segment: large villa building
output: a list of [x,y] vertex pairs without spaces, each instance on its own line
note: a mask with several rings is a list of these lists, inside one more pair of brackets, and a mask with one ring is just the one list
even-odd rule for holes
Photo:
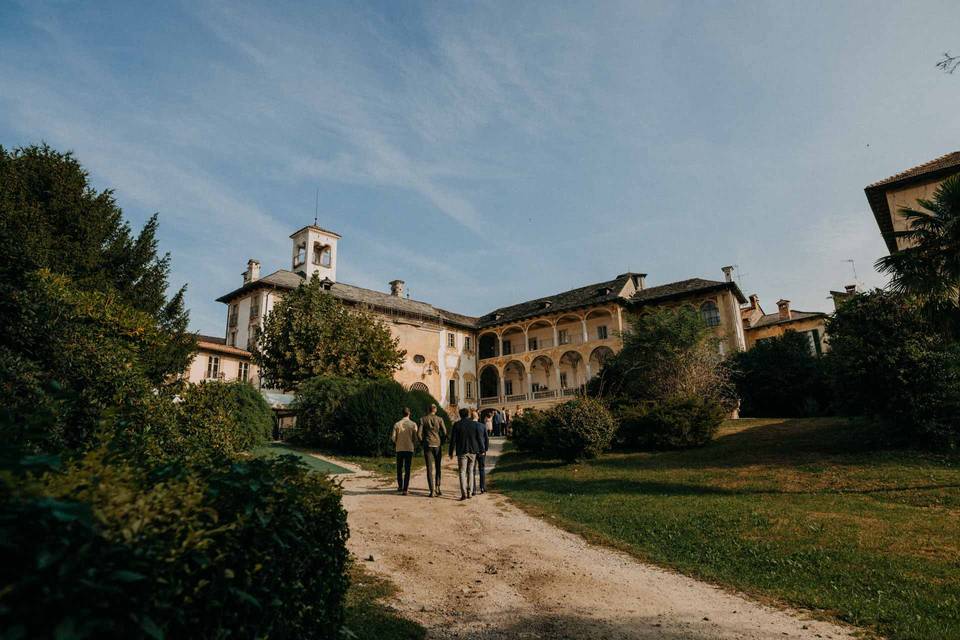
[[691,305],[715,332],[718,350],[727,353],[745,349],[746,341],[740,306],[747,301],[732,278],[732,267],[725,267],[723,280],[692,279],[656,286],[647,286],[645,273],[624,273],[606,281],[494,310],[480,317],[462,315],[407,297],[402,280],[389,282],[389,291],[375,291],[337,281],[338,234],[311,224],[292,234],[291,267],[261,277],[257,260],[249,260],[241,286],[217,299],[227,305],[225,338],[200,336],[198,354],[188,374],[192,382],[208,379],[247,379],[259,385],[259,374],[249,355],[264,320],[278,299],[316,273],[330,293],[348,304],[362,306],[378,314],[406,352],[405,362],[394,378],[404,386],[428,391],[446,408],[498,406],[512,409],[549,406],[575,394],[601,367],[605,359],[621,348],[621,335],[630,314],[649,307]]

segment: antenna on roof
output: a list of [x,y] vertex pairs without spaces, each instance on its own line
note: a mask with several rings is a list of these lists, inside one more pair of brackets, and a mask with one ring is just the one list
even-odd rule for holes
[[315,209],[314,226],[318,225],[318,219],[319,197],[319,187],[317,187],[316,192]]
[[859,279],[856,270],[855,265],[855,261],[852,259],[847,259],[842,261],[847,262],[851,264],[851,266],[853,273],[854,281],[859,283]]

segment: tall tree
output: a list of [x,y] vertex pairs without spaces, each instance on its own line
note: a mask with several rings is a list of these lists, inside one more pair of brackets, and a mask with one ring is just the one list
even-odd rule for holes
[[60,153],[44,144],[10,150],[0,147],[0,299],[10,301],[14,293],[25,286],[31,274],[42,269],[68,277],[79,290],[118,296],[120,302],[151,316],[167,339],[146,357],[148,374],[156,383],[185,369],[195,347],[195,340],[187,332],[188,314],[185,309],[183,287],[167,299],[170,256],[158,253],[156,215],[152,216],[137,235],[133,234],[110,190],[97,191],[91,186],[88,174],[71,153]]
[[905,208],[899,210],[906,220],[907,229],[895,233],[896,237],[906,240],[908,244],[905,248],[879,259],[876,263],[877,269],[891,275],[890,290],[917,298],[920,302],[938,309],[946,307],[957,308],[960,291],[960,174],[947,179],[939,185],[931,200],[918,199],[919,209]]
[[399,340],[393,337],[387,327],[372,313],[361,308],[349,308],[323,288],[315,273],[310,280],[285,296],[266,318],[254,356],[267,383],[286,389],[296,388],[302,381],[317,376],[339,376],[349,378],[388,378],[401,366],[406,352],[399,348]]

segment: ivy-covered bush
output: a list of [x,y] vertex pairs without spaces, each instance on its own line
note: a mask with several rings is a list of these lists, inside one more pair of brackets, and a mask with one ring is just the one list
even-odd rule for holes
[[342,621],[342,601],[348,584],[345,576],[347,527],[338,489],[322,475],[309,472],[293,458],[210,461],[189,469],[179,464],[148,466],[128,462],[98,448],[61,471],[52,470],[41,477],[5,476],[0,492],[0,566],[4,589],[0,598],[0,637],[143,638],[205,637],[336,638]]
[[248,382],[204,382],[199,384],[187,386],[182,393],[178,419],[180,432],[187,450],[194,455],[234,455],[247,451],[265,442],[271,435],[273,423],[272,410],[259,392]]
[[575,399],[559,405],[550,410],[549,423],[553,433],[547,433],[547,442],[553,441],[552,446],[548,447],[564,460],[571,461],[586,458],[594,458],[609,448],[616,430],[616,422],[607,408],[596,399],[585,397]]
[[803,417],[823,414],[829,409],[830,395],[822,358],[811,354],[807,337],[800,333],[789,331],[783,335],[760,341],[750,350],[737,353],[731,357],[732,378],[741,401],[740,414],[745,417]]
[[431,404],[438,404],[438,413],[449,428],[451,423],[447,414],[430,394],[422,391],[407,391],[396,381],[388,379],[361,380],[335,377],[319,377],[307,381],[300,387],[296,401],[297,423],[302,439],[313,445],[330,447],[354,454],[378,456],[393,453],[393,445],[390,436],[393,424],[402,418],[404,406],[412,410],[411,418],[416,422],[428,412]]
[[547,437],[550,420],[549,412],[539,411],[532,409],[528,409],[518,416],[513,417],[510,424],[512,441],[521,451],[538,453],[545,452],[547,448]]
[[654,403],[645,403],[621,407],[618,411],[619,428],[617,440],[620,445],[629,449],[679,449],[703,446],[711,441],[727,414],[727,410],[714,399],[693,396],[685,398],[673,398]]

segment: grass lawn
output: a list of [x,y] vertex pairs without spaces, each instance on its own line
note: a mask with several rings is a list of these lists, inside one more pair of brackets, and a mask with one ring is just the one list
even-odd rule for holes
[[345,626],[353,635],[344,635],[362,640],[418,640],[426,637],[426,629],[419,624],[401,617],[382,601],[396,592],[396,587],[388,581],[374,575],[365,569],[360,564],[356,563],[351,566],[350,575],[351,585],[346,597],[346,615]]
[[727,421],[714,443],[701,449],[682,452],[614,454],[571,466],[512,453],[503,457],[492,478],[497,489],[528,510],[594,540],[619,547],[643,559],[722,585],[812,610],[895,638],[938,640],[960,637],[960,454],[885,450],[871,443],[871,431],[862,424],[836,419],[772,420]]
[[308,466],[312,470],[330,474],[338,474],[351,473],[348,469],[323,460],[311,455],[305,450],[299,449],[288,445],[277,443],[272,443],[254,449],[252,453],[258,457],[264,457],[284,455],[292,455],[296,456]]
[[[394,454],[379,457],[373,456],[363,456],[342,454],[334,451],[326,451],[320,450],[320,454],[342,461],[354,464],[363,469],[389,478],[396,478],[396,459]],[[411,467],[411,475],[426,465],[421,451],[416,451],[413,457]]]

